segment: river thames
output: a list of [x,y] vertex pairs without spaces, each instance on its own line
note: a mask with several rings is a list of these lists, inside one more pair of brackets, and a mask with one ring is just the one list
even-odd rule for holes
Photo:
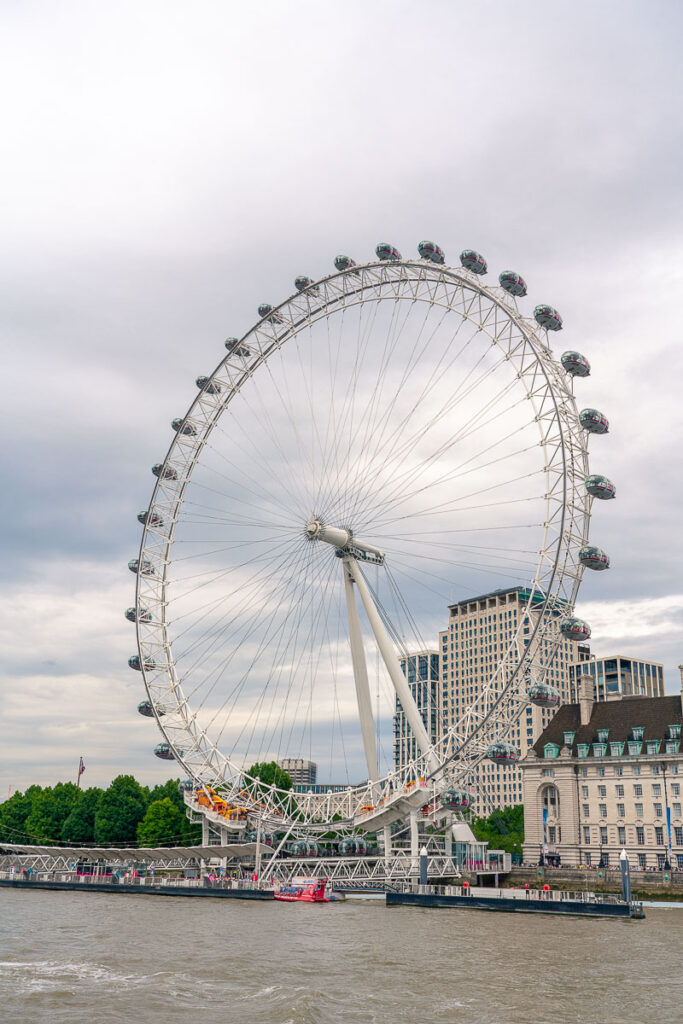
[[471,911],[387,908],[380,902],[349,902],[323,905],[286,904],[56,892],[16,892],[0,890],[0,1019],[9,1024],[204,1024],[425,1024],[432,1021],[474,1024],[632,1024],[679,1024],[683,1017],[683,984],[680,967],[683,939],[683,909],[648,909],[645,922],[546,918]]

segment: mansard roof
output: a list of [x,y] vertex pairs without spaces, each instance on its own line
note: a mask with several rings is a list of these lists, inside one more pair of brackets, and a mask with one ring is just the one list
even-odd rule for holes
[[566,704],[562,706],[533,746],[535,753],[542,758],[546,744],[555,743],[560,747],[564,746],[564,732],[575,732],[574,741],[570,748],[576,757],[578,744],[591,744],[598,741],[597,730],[608,729],[608,742],[626,742],[631,739],[633,728],[643,727],[643,742],[666,739],[668,725],[683,725],[683,715],[680,695],[660,697],[635,697],[594,703],[589,724],[580,726],[580,704]]

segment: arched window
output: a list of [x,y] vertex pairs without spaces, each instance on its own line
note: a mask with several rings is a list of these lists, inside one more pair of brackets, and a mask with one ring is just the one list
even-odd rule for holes
[[541,796],[542,808],[546,813],[545,818],[559,818],[560,814],[560,800],[558,788],[553,785],[548,785],[542,791]]

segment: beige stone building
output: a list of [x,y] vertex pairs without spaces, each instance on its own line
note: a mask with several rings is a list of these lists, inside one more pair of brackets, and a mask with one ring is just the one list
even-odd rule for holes
[[616,695],[604,701],[595,701],[593,677],[586,675],[579,684],[579,703],[563,705],[521,762],[525,816],[524,861],[538,863],[542,854],[552,860],[559,856],[564,866],[617,866],[621,850],[626,848],[632,868],[638,869],[683,868],[683,754],[680,747],[683,722],[682,696],[649,697]]
[[[459,720],[468,706],[476,700],[520,629],[520,654],[533,629],[534,611],[526,612],[531,592],[520,585],[459,602],[449,607],[449,628],[440,633],[441,681],[440,717],[444,731]],[[472,780],[478,794],[474,807],[476,815],[489,815],[495,808],[522,803],[522,775],[518,767],[499,767],[486,760],[478,767]],[[563,702],[570,700],[570,667],[591,657],[588,647],[563,638],[558,653],[548,667],[547,682],[559,690]],[[551,711],[528,705],[508,739],[518,747],[522,758],[539,736],[552,715]],[[542,595],[538,594],[539,613],[543,604]]]

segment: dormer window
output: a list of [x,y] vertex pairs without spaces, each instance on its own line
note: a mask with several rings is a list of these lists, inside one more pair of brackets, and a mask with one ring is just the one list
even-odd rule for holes
[[578,744],[577,749],[577,753],[579,758],[585,758],[588,756],[589,748],[589,744]]
[[547,759],[552,759],[557,757],[559,752],[559,748],[557,744],[551,743],[547,743],[544,747],[544,757]]
[[607,749],[607,744],[603,743],[595,742],[593,745],[593,757],[605,757]]
[[623,755],[624,747],[624,743],[612,741],[610,744],[610,752],[612,757],[618,757]]
[[633,727],[632,732],[632,739],[636,741],[642,741],[644,733],[644,727]]
[[641,754],[642,748],[642,743],[634,740],[628,740],[628,752],[630,756],[636,756]]
[[668,725],[668,739],[680,739],[681,731],[681,725]]
[[563,735],[563,739],[564,745],[569,746],[573,744],[575,736],[575,731],[565,731]]
[[680,742],[679,740],[667,740],[665,745],[666,753],[673,754],[678,753]]
[[607,741],[609,733],[609,729],[601,729],[597,731],[597,736],[598,742],[603,743]]
[[660,752],[661,740],[649,740],[646,745],[647,754],[654,755],[658,754]]

